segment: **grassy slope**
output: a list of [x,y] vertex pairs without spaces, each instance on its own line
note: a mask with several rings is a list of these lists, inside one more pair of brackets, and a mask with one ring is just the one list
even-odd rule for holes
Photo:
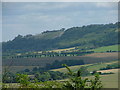
[[47,39],[53,39],[60,36],[64,33],[64,31],[60,31],[62,30],[53,32],[52,31],[47,33],[39,34],[34,36],[34,38]]
[[[98,52],[102,52],[111,51],[109,50],[113,51],[120,51],[120,50],[118,50],[118,47],[120,47],[120,45],[110,45],[112,46],[107,46],[101,47],[94,49],[87,50],[90,51]],[[51,51],[55,52],[66,51],[72,52],[73,51],[78,51],[78,50],[82,48],[80,47],[78,47],[80,48],[75,50],[75,47],[70,47],[72,48],[59,49],[53,50],[49,50],[49,52],[53,52]]]
[[89,51],[100,52],[104,52],[112,50],[113,51],[119,51],[118,48],[119,46],[120,48],[120,45],[112,45],[110,46],[106,46],[94,49],[89,50]]
[[[87,66],[89,73],[90,71],[99,70],[101,68],[105,67],[110,64],[117,63],[119,61],[111,61],[113,62],[102,63],[90,64],[82,65],[70,66],[69,68],[74,72],[76,72],[79,68],[83,66]],[[66,73],[67,72],[66,68],[61,68],[57,69],[50,70],[53,71],[58,71]]]

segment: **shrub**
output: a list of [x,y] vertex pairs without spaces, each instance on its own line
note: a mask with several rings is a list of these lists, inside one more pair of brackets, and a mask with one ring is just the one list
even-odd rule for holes
[[97,74],[99,73],[95,74],[95,78],[91,80],[90,80],[87,78],[82,79],[81,74],[82,73],[81,70],[78,70],[77,73],[73,73],[70,69],[66,64],[63,64],[63,66],[65,66],[67,68],[69,76],[70,74],[71,76],[71,77],[69,81],[66,81],[65,85],[64,83],[64,88],[74,89],[78,88],[82,88],[80,89],[83,90],[85,88],[92,88],[90,89],[95,90],[97,88],[102,88],[102,84],[100,80],[99,74]]

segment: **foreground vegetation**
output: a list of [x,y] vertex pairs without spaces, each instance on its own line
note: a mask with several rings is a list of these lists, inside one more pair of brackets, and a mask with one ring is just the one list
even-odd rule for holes
[[[20,89],[25,88],[62,88],[69,89],[82,88],[80,89],[88,88],[92,88],[90,89],[95,90],[97,88],[102,88],[102,84],[100,80],[99,74],[97,73],[95,73],[95,75],[94,79],[90,79],[90,80],[87,78],[82,78],[81,75],[82,74],[81,70],[78,70],[77,73],[73,73],[70,69],[66,64],[63,64],[63,66],[65,66],[68,71],[68,73],[70,76],[69,80],[63,83],[56,81],[50,81],[42,82],[38,82],[37,78],[36,78],[32,81],[34,81],[34,83],[30,81],[30,77],[29,79],[28,75],[22,74],[17,74],[16,81],[17,79],[18,85],[17,83],[16,87],[14,85],[14,89],[15,88],[22,88]],[[3,88],[13,88],[13,87],[9,86],[10,85],[3,84]]]
[[[114,61],[114,62],[101,63],[91,64],[83,65],[71,66],[69,67],[64,64],[66,70],[60,71],[64,68],[58,69],[53,69],[52,71],[48,70],[49,71],[44,70],[44,68],[39,68],[35,67],[31,72],[29,69],[22,70],[24,71],[19,72],[15,75],[8,73],[4,73],[3,78],[5,84],[3,85],[4,87],[25,88],[25,87],[29,88],[33,87],[34,88],[74,88],[78,87],[83,88],[81,87],[87,88],[91,88],[91,86],[90,86],[95,79],[95,78],[97,79],[98,78],[99,80],[99,76],[94,76],[96,77],[92,76],[97,74],[94,73],[99,73],[100,77],[101,77],[100,81],[105,85],[103,86],[109,88],[109,84],[111,88],[117,88],[118,83],[117,83],[118,78],[117,73],[119,72],[108,72],[102,73],[96,72],[105,69],[105,70],[116,69],[120,68],[120,66],[118,66],[118,61]],[[86,86],[79,85],[81,83]],[[61,72],[65,71],[64,72],[64,73]],[[89,80],[94,80],[92,81]],[[113,84],[113,86],[111,85]],[[78,77],[79,76],[81,77]],[[113,79],[110,79],[111,78]]]

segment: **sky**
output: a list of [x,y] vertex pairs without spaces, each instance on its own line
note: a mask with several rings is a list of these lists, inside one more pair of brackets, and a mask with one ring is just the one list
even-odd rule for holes
[[[0,2],[0,42],[2,42],[2,4]],[[1,49],[1,45],[0,47]]]
[[18,34],[23,35],[31,34],[36,35],[34,34],[39,34],[44,31],[49,30],[58,30],[62,28],[69,28],[79,26],[94,24],[103,24],[114,23],[118,21],[118,3],[116,2],[33,2],[2,2],[2,41],[6,41],[14,39]]

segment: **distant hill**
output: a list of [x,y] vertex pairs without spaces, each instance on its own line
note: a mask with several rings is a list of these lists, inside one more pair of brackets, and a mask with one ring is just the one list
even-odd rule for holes
[[61,30],[47,31],[44,32],[40,34],[34,35],[27,35],[25,36],[19,35],[12,40],[7,42],[3,42],[2,45],[3,52],[11,51],[16,52],[34,51],[47,50],[60,49],[64,48],[77,47],[82,47],[82,49],[86,49],[95,48],[105,46],[113,45],[118,44],[118,34],[119,30],[118,29],[118,24],[120,23],[114,23],[116,24],[109,23],[111,24],[102,24],[90,25],[79,27],[73,27],[65,30],[63,27]]

